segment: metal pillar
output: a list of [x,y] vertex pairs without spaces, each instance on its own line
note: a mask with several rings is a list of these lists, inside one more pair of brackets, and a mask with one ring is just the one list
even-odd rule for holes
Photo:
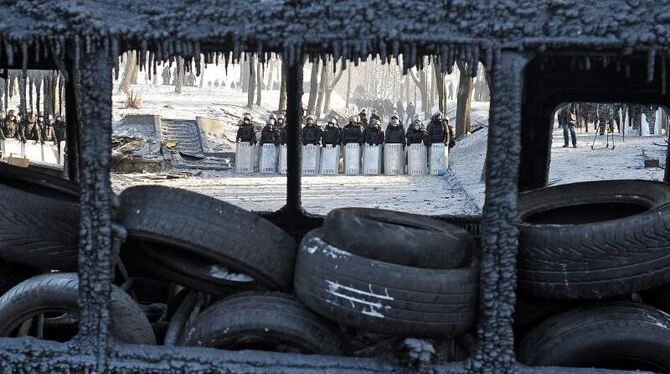
[[[81,59],[87,63],[81,67],[79,99],[81,119],[79,127],[81,135],[81,152],[83,162],[80,168],[80,184],[81,188],[80,203],[81,216],[78,265],[79,269],[79,303],[80,307],[79,338],[80,354],[93,356],[97,372],[106,372],[108,361],[109,328],[110,316],[109,303],[113,273],[112,234],[112,192],[110,180],[111,148],[111,117],[112,69],[107,48],[92,48],[88,53],[82,53]],[[68,123],[73,120],[68,116]],[[73,106],[70,100],[68,107]]]
[[480,312],[475,355],[471,363],[471,369],[487,373],[501,373],[513,371],[515,366],[514,339],[512,324],[512,315],[514,310],[516,281],[516,260],[518,237],[517,183],[519,171],[521,144],[521,111],[523,80],[523,71],[528,59],[516,52],[503,52],[496,55],[492,72],[490,122],[488,138],[488,151],[486,161],[486,188],[482,219],[482,257],[480,267]]

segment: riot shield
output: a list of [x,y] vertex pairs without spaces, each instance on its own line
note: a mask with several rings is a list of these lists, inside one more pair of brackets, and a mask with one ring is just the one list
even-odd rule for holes
[[326,175],[336,175],[338,174],[340,154],[340,146],[327,145],[321,149],[320,173]]
[[344,150],[344,157],[345,175],[356,175],[360,174],[361,160],[361,149],[359,143],[350,143],[345,145]]
[[377,175],[381,174],[382,168],[382,147],[379,145],[374,145],[364,144],[363,161],[363,174],[368,175]]
[[236,145],[236,156],[235,165],[237,173],[241,173],[248,174],[253,173],[254,169],[254,165],[256,157],[256,147],[248,142],[238,142]]
[[404,174],[405,162],[404,151],[403,144],[399,143],[384,144],[384,175],[397,175]]
[[416,176],[419,175],[427,175],[427,148],[424,144],[420,143],[421,144],[412,144],[408,146],[407,156],[408,174]]
[[440,143],[438,144],[432,144],[430,151],[430,174],[435,175],[445,175],[448,163],[448,148],[444,144]]
[[320,160],[320,146],[312,144],[307,145],[303,146],[302,163],[302,174],[309,175],[314,175],[319,172]]
[[268,174],[277,173],[277,148],[275,144],[269,143],[271,144],[264,144],[261,148],[260,160],[259,165],[260,173]]

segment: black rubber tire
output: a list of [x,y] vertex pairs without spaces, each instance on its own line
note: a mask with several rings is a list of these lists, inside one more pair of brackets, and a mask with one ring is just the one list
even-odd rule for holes
[[415,268],[368,259],[346,252],[328,244],[322,239],[321,228],[308,233],[302,241],[297,260],[294,289],[298,299],[318,314],[341,324],[384,334],[418,337],[451,337],[470,329],[474,323],[477,303],[478,273],[478,264],[475,260],[469,267],[443,270]]
[[[287,291],[291,290],[296,250],[296,241],[280,228],[257,215],[217,199],[189,191],[159,186],[138,186],[126,189],[120,196],[121,205],[117,215],[118,220],[128,229],[131,240],[147,241],[180,248],[186,251],[209,258],[214,262],[249,275],[258,281],[272,288]],[[171,261],[168,257],[165,262]]]
[[366,258],[402,265],[423,268],[447,269],[467,266],[471,261],[474,244],[472,236],[464,229],[454,225],[424,216],[387,210],[363,208],[339,208],[331,211],[325,219],[323,230],[323,239],[336,247]]
[[178,345],[212,347],[231,350],[248,349],[263,349],[248,345],[257,339],[275,342],[294,348],[301,353],[314,354],[341,355],[346,351],[346,345],[334,325],[312,313],[290,295],[275,292],[271,293],[245,293],[235,295],[214,304],[197,317],[187,328]]
[[0,163],[0,183],[20,190],[44,197],[68,201],[74,203],[78,203],[79,199],[79,185],[62,178],[38,172],[29,168],[24,168],[11,165],[4,163]]
[[[77,273],[47,273],[28,279],[14,287],[0,298],[0,336],[7,337],[29,316],[42,311],[59,310],[78,311],[79,284]],[[113,338],[125,343],[155,345],[156,341],[151,325],[138,304],[127,294],[114,285],[111,294],[110,314],[111,318],[110,332]]]
[[[519,361],[532,366],[594,367],[616,369],[635,369],[666,373],[670,372],[670,315],[647,305],[630,303],[613,303],[587,308],[578,308],[550,317],[534,328],[521,343],[517,351]],[[623,362],[626,360],[643,361],[636,364]]]
[[258,289],[263,289],[263,286],[254,280],[246,282],[234,282],[210,276],[208,269],[212,266],[206,266],[206,262],[200,262],[201,256],[197,255],[192,256],[180,248],[171,248],[169,256],[162,256],[159,244],[147,242],[135,242],[124,245],[121,251],[123,263],[127,268],[131,277],[140,277],[150,279],[154,279],[177,284],[215,296],[225,296],[235,292]]
[[79,222],[80,212],[78,204],[56,199],[43,197],[6,186],[0,184],[0,251],[0,259],[10,262],[45,270],[77,271],[77,249],[79,234]]
[[664,183],[648,181],[617,180],[579,183],[550,187],[524,193],[519,196],[519,207],[521,222],[519,226],[518,285],[521,292],[541,298],[574,299],[596,299],[633,293],[670,283],[670,186]]

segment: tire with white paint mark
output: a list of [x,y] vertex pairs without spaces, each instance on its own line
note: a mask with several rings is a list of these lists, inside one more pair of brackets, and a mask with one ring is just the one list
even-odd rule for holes
[[163,252],[155,255],[163,256],[163,264],[173,264],[172,269],[180,271],[179,257],[169,255],[173,253],[180,253],[208,260],[212,266],[219,265],[250,276],[258,282],[270,288],[287,291],[291,289],[296,251],[296,241],[280,228],[262,217],[220,200],[186,190],[157,186],[137,186],[126,189],[120,196],[121,203],[117,213],[117,219],[128,229],[129,241],[144,241],[156,244],[153,248]]
[[639,292],[670,283],[670,185],[660,182],[636,180],[612,180],[569,184],[539,189],[522,193],[519,197],[519,209],[521,221],[519,225],[518,284],[520,292],[541,298],[566,299],[597,299]]
[[314,354],[342,355],[346,350],[346,345],[336,326],[309,311],[292,296],[276,292],[258,293],[249,292],[235,295],[218,302],[209,307],[188,326],[180,340],[180,345],[212,347],[230,350],[238,350],[247,349]]
[[393,264],[366,258],[344,251],[327,243],[323,238],[322,228],[309,232],[304,238],[299,249],[295,275],[294,288],[296,296],[313,311],[338,323],[378,333],[417,337],[450,337],[469,330],[473,325],[476,313],[478,280],[478,263],[474,260],[470,266],[456,269],[425,269]]
[[324,222],[323,238],[332,245],[363,257],[396,264],[422,268],[448,269],[466,266],[471,262],[474,245],[474,240],[467,230],[439,220],[419,215],[380,209],[360,208],[341,208],[330,211]]

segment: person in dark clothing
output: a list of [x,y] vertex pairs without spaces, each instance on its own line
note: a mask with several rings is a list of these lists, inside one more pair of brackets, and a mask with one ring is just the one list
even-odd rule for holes
[[305,145],[311,144],[315,145],[319,145],[323,131],[320,126],[317,125],[316,121],[316,117],[313,115],[309,115],[307,118],[306,123],[302,130],[302,144]]
[[251,144],[256,144],[257,140],[256,134],[255,130],[251,121],[251,116],[249,113],[245,113],[242,122],[239,126],[237,133],[236,142],[247,142]]
[[20,137],[19,132],[20,134],[18,122],[13,110],[10,110],[5,119],[4,124],[4,134],[6,138],[14,138],[19,139]]
[[64,118],[59,116],[60,117],[57,117],[53,124],[54,129],[54,133],[55,139],[58,144],[60,150],[60,142],[66,140],[66,124]]
[[342,133],[342,145],[344,146],[350,143],[357,143],[361,145],[364,143],[364,128],[360,121],[359,116],[353,116],[350,120],[348,124],[344,126]]
[[372,109],[371,111],[370,120],[376,119],[377,120],[381,123],[382,122],[382,118],[378,115],[376,109]]
[[280,141],[280,136],[279,131],[276,126],[275,119],[271,117],[267,120],[266,124],[261,132],[261,136],[259,144],[262,146],[264,144],[272,144],[279,145]]
[[397,119],[392,119],[388,125],[386,129],[385,142],[392,144],[405,144],[405,132],[404,127],[401,122]]
[[330,145],[335,146],[339,145],[342,141],[342,131],[337,122],[335,118],[331,117],[323,131],[321,141],[323,146]]
[[28,117],[23,123],[23,127],[21,131],[22,135],[22,141],[32,140],[37,141],[41,141],[41,136],[39,128],[36,121],[35,115],[31,113]]
[[448,120],[442,117],[442,112],[436,112],[432,117],[426,129],[428,137],[428,141],[425,145],[430,146],[433,144],[437,144],[442,143],[448,146],[450,142],[450,138],[448,128]]
[[42,122],[41,129],[42,137],[43,141],[55,141],[55,131],[53,125],[54,124],[52,115],[48,115],[46,119],[40,115],[37,120]]
[[362,109],[358,115],[360,120],[363,125],[363,126],[367,127],[369,123],[368,124],[368,119],[366,109],[364,109],[366,108]]
[[427,144],[428,140],[428,135],[424,128],[420,120],[415,120],[411,127],[408,130],[406,136],[406,145],[417,144]]
[[413,103],[410,102],[407,107],[406,114],[407,116],[406,123],[409,123],[413,118],[415,114],[415,108],[413,104]]
[[402,101],[400,100],[398,100],[395,110],[396,114],[397,112],[398,117],[401,121],[404,120],[405,114],[405,109]]
[[279,115],[277,119],[277,122],[279,134],[280,144],[283,145],[287,144],[288,137],[287,136],[287,130],[285,121],[285,117],[283,115]]
[[381,128],[381,125],[380,121],[375,119],[376,120],[371,120],[370,126],[366,128],[364,132],[365,142],[370,145],[383,145],[385,137],[384,132]]
[[558,117],[558,121],[563,130],[564,142],[563,148],[569,147],[569,137],[568,132],[570,132],[573,147],[576,148],[576,144],[575,123],[572,118],[574,114],[569,107],[569,105],[565,105],[559,112]]

